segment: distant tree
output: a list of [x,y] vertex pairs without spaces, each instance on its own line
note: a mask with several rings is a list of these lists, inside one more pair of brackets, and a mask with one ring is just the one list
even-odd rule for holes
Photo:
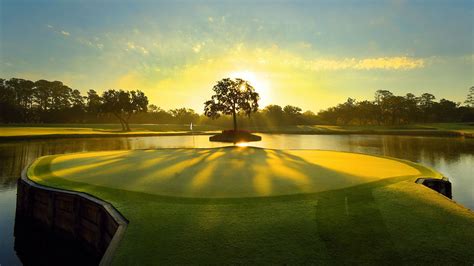
[[339,105],[338,107],[340,111],[340,115],[339,119],[341,120],[342,124],[347,125],[351,123],[351,122],[356,116],[355,109],[356,111],[356,100],[352,98],[348,98],[345,103]]
[[431,107],[434,103],[434,101],[436,98],[435,96],[429,93],[423,93],[420,98],[420,104],[423,108],[427,108]]
[[404,120],[405,115],[406,111],[405,102],[405,98],[401,96],[393,96],[386,99],[387,103],[386,105],[387,109],[386,111],[388,115],[389,120],[389,124],[401,124]]
[[159,107],[154,104],[150,104],[148,107],[148,111],[152,113],[154,113],[158,112],[159,108]]
[[293,116],[300,115],[302,110],[300,107],[290,105],[286,105],[283,109],[283,110],[285,114]]
[[16,104],[24,110],[26,110],[32,106],[33,99],[32,98],[34,87],[34,82],[28,80],[15,78],[13,78],[7,81],[7,85],[12,88],[14,88],[16,97]]
[[413,94],[411,93],[407,93],[405,97],[404,106],[404,112],[405,116],[404,116],[406,123],[410,123],[415,122],[419,120],[419,112],[418,103],[419,99]]
[[51,105],[50,107],[56,111],[67,109],[71,104],[70,100],[71,100],[72,89],[62,83],[63,82],[57,81],[52,81],[54,82],[49,82],[48,87],[49,85],[49,89],[51,92]]
[[461,104],[458,104],[452,101],[444,99],[440,99],[439,103],[434,103],[432,110],[437,122],[450,122],[450,120],[454,117],[458,116],[458,111],[459,113],[458,106]]
[[81,94],[79,90],[75,89],[71,91],[71,104],[73,108],[76,107],[76,108],[81,109],[85,108],[85,103],[84,101],[86,97],[83,97]]
[[103,93],[102,98],[103,102],[101,108],[102,112],[114,114],[113,115],[120,121],[123,131],[130,131],[129,122],[128,122],[133,113],[134,114],[141,112],[147,112],[148,100],[144,93],[138,90],[139,91],[108,90]]
[[290,105],[286,105],[283,109],[284,117],[285,122],[290,125],[295,125],[300,123],[301,122],[302,112],[301,114],[302,110],[300,107]]
[[99,113],[101,109],[102,102],[102,98],[98,95],[96,91],[92,89],[91,89],[87,92],[86,101],[86,107],[88,114],[94,118],[96,118]]
[[419,100],[419,104],[424,122],[434,122],[436,119],[435,115],[433,111],[433,105],[434,107],[436,97],[433,95],[429,93],[424,93],[420,96]]
[[358,103],[356,110],[357,119],[359,122],[359,124],[370,124],[377,120],[377,106],[371,101],[366,100]]
[[4,122],[6,123],[13,122],[17,122],[14,120],[19,120],[19,117],[14,117],[18,112],[18,107],[15,103],[16,101],[16,97],[15,93],[14,88],[9,85],[7,80],[3,79],[0,79],[0,122]]
[[226,115],[233,115],[233,121],[234,131],[237,131],[237,121],[236,117],[239,112],[242,112],[250,118],[251,112],[256,112],[258,109],[259,94],[254,89],[247,81],[238,78],[234,80],[229,78],[225,78],[217,82],[217,83],[213,88],[214,94],[211,99],[204,103],[204,114],[212,119],[218,118],[221,114]]
[[313,112],[309,110],[306,110],[302,115],[302,119],[301,123],[305,125],[314,125],[320,123],[320,120],[317,115]]
[[267,105],[263,110],[263,115],[267,118],[270,125],[280,125],[283,121],[284,113],[282,107],[278,105]]
[[173,109],[169,111],[176,122],[177,122],[181,124],[188,124],[192,122],[194,123],[199,119],[199,115],[195,113],[196,112],[192,109],[186,108],[176,108],[178,109]]
[[65,121],[71,120],[75,122],[83,122],[85,117],[86,111],[85,99],[88,98],[83,96],[82,96],[79,90],[76,89],[72,90],[70,97],[71,105],[69,109],[68,116]]
[[377,107],[377,122],[379,125],[382,124],[389,123],[388,120],[390,116],[389,106],[389,100],[392,96],[393,98],[393,93],[387,90],[377,90],[375,94],[375,103]]
[[377,90],[375,94],[375,100],[376,104],[380,104],[384,101],[382,100],[389,98],[393,96],[393,93],[387,90]]
[[34,97],[35,104],[39,112],[44,112],[50,109],[52,102],[51,97],[52,99],[52,93],[50,87],[50,82],[46,80],[39,80],[35,82],[35,86]]
[[469,107],[474,108],[474,86],[472,86],[471,88],[470,86],[469,92],[467,96],[466,101],[464,103]]

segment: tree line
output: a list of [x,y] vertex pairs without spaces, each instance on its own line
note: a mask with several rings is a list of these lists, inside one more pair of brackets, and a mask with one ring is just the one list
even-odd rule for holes
[[138,90],[127,91],[121,90],[108,90],[103,92],[102,97],[94,90],[89,90],[86,96],[82,96],[79,90],[71,88],[59,81],[55,81],[39,80],[34,82],[29,80],[14,78],[8,80],[0,79],[0,122],[5,123],[71,123],[100,122],[101,117],[110,120],[110,116],[116,118],[122,126],[122,130],[130,132],[129,121],[133,115],[147,111],[148,104],[148,100],[144,93]]
[[449,122],[470,122],[474,121],[474,87],[471,87],[464,105],[445,99],[441,99],[437,102],[435,96],[429,93],[424,93],[419,96],[409,93],[404,96],[398,96],[387,90],[377,90],[373,101],[366,100],[362,101],[357,101],[349,97],[346,102],[319,112],[318,117],[322,120],[331,124],[354,125],[396,125],[418,123]]
[[[233,118],[226,115],[214,120],[189,108],[180,108],[168,110],[164,110],[153,104],[149,104],[147,96],[139,90],[107,90],[100,94],[93,90],[88,90],[84,96],[79,90],[71,88],[59,81],[51,81],[43,80],[33,81],[17,78],[0,79],[0,123],[113,123],[120,122],[124,131],[130,130],[129,123],[178,124],[203,124],[227,127],[231,125]],[[308,125],[318,124],[369,125],[391,125],[428,122],[467,122],[474,121],[474,86],[470,91],[468,97],[464,105],[445,99],[437,101],[434,95],[426,93],[417,97],[411,93],[404,96],[397,96],[386,90],[377,91],[373,101],[359,101],[349,98],[346,102],[319,112],[318,114],[290,105],[285,106],[269,105],[257,111],[250,117],[240,114],[237,119],[242,126],[259,126]]]

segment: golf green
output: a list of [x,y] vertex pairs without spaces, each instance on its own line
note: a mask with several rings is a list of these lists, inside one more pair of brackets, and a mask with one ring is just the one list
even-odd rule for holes
[[308,150],[277,150],[248,147],[228,147],[211,149],[167,149],[81,153],[41,157],[28,169],[28,177],[38,183],[54,187],[85,192],[112,203],[130,222],[114,258],[114,264],[140,264],[171,263],[175,264],[270,263],[376,264],[383,263],[461,263],[474,261],[474,214],[467,209],[414,181],[419,177],[441,178],[441,174],[421,165],[401,160],[343,152]]

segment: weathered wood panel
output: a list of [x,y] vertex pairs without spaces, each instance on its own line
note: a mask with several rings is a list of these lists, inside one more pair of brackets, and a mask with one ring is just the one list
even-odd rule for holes
[[17,204],[16,215],[26,219],[33,220],[51,229],[56,233],[75,239],[88,249],[102,257],[100,265],[106,265],[110,264],[113,254],[126,228],[128,221],[110,204],[84,193],[56,189],[43,186],[35,183],[27,178],[26,169],[22,173],[22,177],[18,180],[17,197]]

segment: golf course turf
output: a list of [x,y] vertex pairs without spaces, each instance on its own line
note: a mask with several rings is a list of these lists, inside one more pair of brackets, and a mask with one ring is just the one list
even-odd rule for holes
[[[102,137],[173,136],[192,135],[213,135],[226,128],[209,125],[193,125],[194,132],[190,131],[189,124],[130,124],[132,131],[128,132],[122,132],[120,124],[0,124],[0,141],[5,140],[55,139],[56,138],[79,138]],[[442,137],[459,137],[474,138],[474,123],[435,123],[433,124],[421,124],[389,126],[357,126],[313,125],[248,127],[254,133],[281,134],[306,134],[329,135],[364,134],[379,135],[433,136]]]
[[312,263],[325,264],[443,264],[473,263],[474,257],[474,213],[414,181],[419,177],[441,178],[440,174],[424,166],[401,160],[350,153],[312,150],[276,150],[247,147],[228,147],[212,149],[168,149],[79,153],[41,157],[28,169],[28,177],[39,184],[88,193],[113,204],[130,222],[113,260],[113,264],[219,264],[228,263],[263,264],[267,263],[292,264]]

